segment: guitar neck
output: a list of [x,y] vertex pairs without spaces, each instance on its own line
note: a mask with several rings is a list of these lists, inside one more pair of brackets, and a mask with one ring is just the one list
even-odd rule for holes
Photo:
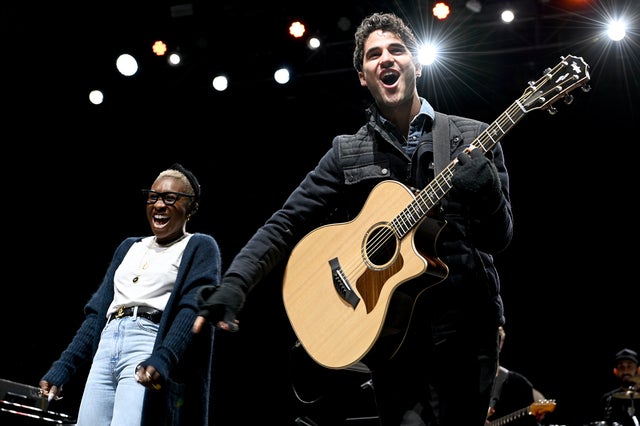
[[[452,187],[451,180],[458,160],[454,159],[422,190],[418,194],[414,200],[390,223],[401,239],[404,236],[425,217],[430,210],[443,198]],[[477,149],[481,149],[484,155],[491,150],[504,136],[526,113],[522,107],[522,98],[515,102],[480,134],[471,144]]]
[[530,414],[529,407],[525,407],[510,414],[494,420],[489,422],[484,426],[501,426],[505,425],[514,420],[523,416]]
[[[569,55],[562,58],[561,62],[554,67],[547,69],[541,78],[535,82],[530,82],[522,96],[517,100],[470,144],[479,149],[485,154],[494,147],[513,126],[528,112],[535,109],[545,109],[552,113],[556,111],[552,104],[561,98],[565,98],[565,103],[571,103],[572,97],[568,93],[577,87],[582,87],[590,78],[587,65],[582,58]],[[419,192],[414,201],[401,212],[391,223],[400,237],[404,237],[444,196],[451,188],[451,180],[457,160],[453,159],[424,189]],[[588,91],[589,87],[583,87],[584,91]]]

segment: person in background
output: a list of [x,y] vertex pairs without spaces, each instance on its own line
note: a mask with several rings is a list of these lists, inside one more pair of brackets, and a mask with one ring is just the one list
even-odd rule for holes
[[192,326],[198,311],[196,293],[201,286],[218,286],[221,273],[221,255],[216,241],[211,235],[188,232],[185,227],[200,205],[201,188],[194,174],[179,164],[174,164],[157,176],[150,189],[143,190],[146,213],[152,236],[125,238],[117,248],[101,284],[84,307],[85,318],[70,343],[39,382],[41,393],[51,399],[60,397],[63,387],[82,365],[90,365],[78,412],[77,426],[108,426],[169,425],[208,426],[214,328],[206,327],[197,335],[192,334]]
[[[439,256],[424,274],[416,274],[395,291],[391,300],[393,314],[382,333],[402,333],[403,321],[395,318],[413,312],[402,343],[391,357],[366,355],[366,363],[372,374],[372,384],[381,425],[484,426],[498,360],[498,327],[504,320],[498,273],[492,256],[506,249],[511,241],[513,221],[509,193],[509,180],[502,147],[498,143],[486,153],[469,145],[488,127],[487,123],[452,115],[438,115],[431,104],[417,93],[417,80],[423,74],[418,55],[419,42],[407,24],[393,13],[373,13],[364,19],[356,29],[353,63],[361,86],[367,89],[373,98],[365,123],[356,133],[336,136],[331,147],[291,194],[280,209],[274,213],[237,254],[223,276],[220,287],[202,287],[199,318],[194,322],[194,333],[207,321],[231,331],[249,291],[278,265],[287,259],[298,242],[311,231],[328,223],[349,222],[358,216],[376,185],[391,180],[405,185],[399,192],[416,194],[434,179],[434,126],[439,123],[450,132],[443,140],[449,161],[457,160],[449,192],[431,210],[435,218],[418,223],[413,242],[421,254],[436,252]],[[432,230],[447,221],[435,238]],[[328,252],[333,241],[330,237],[323,246]],[[447,266],[446,274],[440,274],[444,268],[437,263],[441,260]],[[390,199],[385,197],[380,207],[389,206]],[[424,289],[418,298],[411,289]],[[354,240],[361,241],[363,235],[353,235]],[[311,132],[317,117],[310,122]],[[414,260],[404,256],[403,262]]]
[[612,390],[602,395],[600,399],[600,406],[603,421],[610,425],[616,424],[620,426],[640,426],[640,373],[639,360],[637,352],[626,347],[615,354],[614,365],[613,372],[619,382],[619,386]]
[[[551,412],[555,409],[555,402],[545,400],[544,396],[533,385],[527,377],[516,371],[507,369],[503,365],[499,365],[493,390],[486,425],[490,426],[501,424],[509,419],[508,424],[516,426],[539,426],[546,413]],[[499,329],[500,341],[500,351],[502,351],[506,335],[504,327],[500,325]]]

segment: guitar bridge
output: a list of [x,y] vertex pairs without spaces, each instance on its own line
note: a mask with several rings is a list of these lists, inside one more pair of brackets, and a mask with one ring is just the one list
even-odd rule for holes
[[358,296],[353,290],[348,281],[342,270],[337,258],[334,258],[329,261],[332,273],[332,279],[335,289],[343,300],[350,304],[354,309],[358,304],[360,300]]

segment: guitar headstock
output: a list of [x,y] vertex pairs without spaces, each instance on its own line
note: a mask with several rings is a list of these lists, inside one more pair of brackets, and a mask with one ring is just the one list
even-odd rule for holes
[[554,400],[541,400],[536,402],[535,402],[530,405],[530,414],[537,416],[548,413],[555,411],[556,403]]
[[573,97],[569,93],[580,86],[584,92],[591,89],[587,86],[583,86],[590,80],[588,64],[580,57],[569,55],[562,57],[562,61],[554,67],[547,69],[541,78],[534,82],[529,82],[529,86],[525,91],[523,95],[518,102],[519,106],[526,112],[537,109],[545,109],[552,114],[555,114],[556,110],[552,105],[558,100],[564,98],[566,104],[572,103]]

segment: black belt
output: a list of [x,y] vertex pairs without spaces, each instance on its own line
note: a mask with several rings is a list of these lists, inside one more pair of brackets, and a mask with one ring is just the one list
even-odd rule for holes
[[[157,324],[159,323],[162,315],[163,311],[148,307],[142,306],[137,306],[137,316],[140,317],[145,318]],[[134,316],[135,311],[135,307],[120,307],[117,312],[110,315],[108,321],[109,322],[114,319],[116,319],[128,316]]]

